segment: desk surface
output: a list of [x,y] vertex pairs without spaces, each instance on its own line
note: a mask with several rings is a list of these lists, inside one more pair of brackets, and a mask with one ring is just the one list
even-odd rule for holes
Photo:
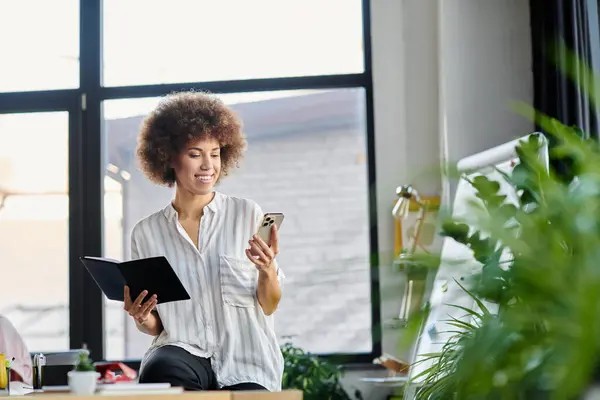
[[41,400],[96,400],[101,397],[105,397],[114,400],[152,400],[160,398],[162,400],[264,400],[302,400],[303,396],[301,391],[293,390],[287,390],[280,392],[273,392],[233,391],[188,392],[180,394],[146,394],[114,395],[102,396],[98,395],[92,396],[76,396],[69,393],[38,393],[22,396],[25,398],[35,398]]

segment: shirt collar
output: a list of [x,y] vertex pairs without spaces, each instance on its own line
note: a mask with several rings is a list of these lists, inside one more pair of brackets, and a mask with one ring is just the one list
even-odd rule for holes
[[[205,206],[205,212],[207,209],[214,213],[216,213],[220,209],[223,201],[223,196],[220,192],[214,191],[214,197],[212,201]],[[163,209],[163,211],[168,220],[177,219],[178,213],[173,206],[172,201]]]

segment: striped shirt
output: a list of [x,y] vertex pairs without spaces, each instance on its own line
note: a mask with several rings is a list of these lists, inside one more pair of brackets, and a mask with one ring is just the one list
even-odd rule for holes
[[[216,192],[213,200],[204,208],[199,230],[198,247],[194,245],[178,220],[178,215],[172,204],[138,222],[132,232],[132,259],[165,256],[190,295],[191,300],[158,304],[157,309],[164,328],[163,332],[155,338],[142,360],[141,368],[156,348],[166,345],[179,346],[194,355],[210,359],[219,387],[228,386],[244,382],[258,383],[270,391],[280,391],[283,371],[283,358],[274,329],[273,315],[268,316],[264,314],[257,297],[258,271],[245,254],[248,241],[255,232],[264,214],[254,201],[229,196]],[[278,268],[278,278],[280,283],[284,276]]]

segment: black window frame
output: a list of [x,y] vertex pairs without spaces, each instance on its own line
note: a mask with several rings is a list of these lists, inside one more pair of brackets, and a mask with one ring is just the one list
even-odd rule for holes
[[[90,349],[93,360],[104,360],[104,306],[103,295],[89,275],[85,273],[79,261],[81,255],[103,255],[103,167],[102,103],[106,100],[163,96],[173,91],[194,89],[206,90],[219,94],[302,89],[363,88],[365,92],[370,239],[371,316],[372,320],[371,334],[373,346],[370,353],[356,354],[324,354],[319,356],[346,364],[369,363],[381,354],[382,332],[381,326],[379,274],[379,253],[377,224],[373,87],[371,55],[370,0],[362,0],[364,67],[364,73],[350,74],[203,82],[185,82],[169,84],[111,87],[102,87],[102,0],[80,0],[79,42],[80,58],[80,84],[78,89],[0,93],[0,113],[66,110],[70,112],[69,151],[69,190],[70,198],[69,235],[69,331],[71,348],[81,348],[84,344]],[[138,366],[138,360],[126,360],[130,365]]]

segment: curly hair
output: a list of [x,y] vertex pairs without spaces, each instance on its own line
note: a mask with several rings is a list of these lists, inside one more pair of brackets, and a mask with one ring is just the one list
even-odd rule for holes
[[171,166],[172,160],[182,152],[191,141],[204,137],[217,139],[221,147],[221,175],[226,176],[234,168],[238,167],[247,143],[242,128],[242,122],[233,110],[226,105],[216,96],[200,92],[181,92],[166,96],[152,112],[143,121],[138,137],[137,155],[141,171],[154,183],[171,187],[176,181],[175,172]]

